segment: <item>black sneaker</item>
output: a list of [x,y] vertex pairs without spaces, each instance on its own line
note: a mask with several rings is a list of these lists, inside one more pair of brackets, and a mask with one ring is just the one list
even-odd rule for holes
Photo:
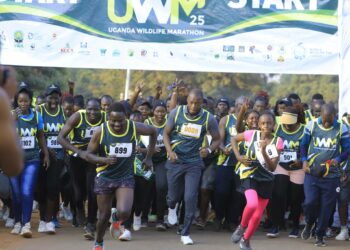
[[279,228],[274,226],[275,227],[272,227],[266,235],[268,238],[277,238],[279,235]]
[[217,232],[221,230],[222,228],[222,222],[220,220],[216,219],[215,219],[213,224],[214,228],[214,231],[218,231]]
[[251,249],[249,240],[245,240],[244,238],[241,238],[240,243],[239,245],[241,250],[252,250],[252,247]]
[[325,247],[326,245],[324,239],[324,237],[316,236],[316,240],[314,245],[318,247]]
[[301,238],[304,240],[307,240],[311,238],[313,229],[314,229],[315,224],[309,225],[311,224],[306,224],[301,234]]
[[243,228],[240,224],[233,233],[231,237],[231,241],[234,243],[238,243],[241,240],[245,230],[245,228]]
[[289,235],[289,238],[299,238],[299,228],[293,228]]
[[90,223],[89,223],[85,226],[84,231],[85,231],[84,234],[84,238],[88,240],[94,240],[95,238],[95,229],[94,225],[93,225]]

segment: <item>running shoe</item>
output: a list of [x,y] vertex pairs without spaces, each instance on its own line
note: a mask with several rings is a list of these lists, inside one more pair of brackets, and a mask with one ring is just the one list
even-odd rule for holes
[[252,248],[250,246],[250,241],[248,240],[246,240],[242,237],[240,241],[240,244],[239,245],[241,250],[252,250]]
[[190,236],[181,236],[181,242],[185,245],[193,245],[194,243],[192,239],[191,240]]
[[6,221],[5,226],[7,228],[13,228],[15,223],[14,219],[10,218],[9,217]]
[[139,231],[141,228],[141,216],[136,216],[134,213],[133,220],[133,230],[135,231]]
[[156,230],[159,231],[166,231],[167,229],[167,227],[165,223],[160,222],[156,224]]
[[335,234],[332,229],[333,228],[327,228],[326,233],[325,233],[327,238],[332,238],[336,235]]
[[336,237],[335,239],[341,241],[349,240],[349,231],[347,227],[347,226],[343,227],[342,227],[340,232]]
[[299,228],[293,228],[289,235],[289,238],[299,238]]
[[46,222],[45,221],[41,221],[39,222],[38,231],[40,233],[46,233],[47,231],[46,226]]
[[84,238],[87,240],[94,240],[95,238],[95,228],[93,224],[89,223],[87,223],[87,224],[84,228]]
[[64,203],[61,203],[61,211],[66,221],[71,221],[73,218],[72,212],[71,212],[70,208],[64,206]]
[[12,230],[11,229],[11,234],[15,234],[17,235],[21,233],[21,231],[22,227],[20,222],[19,222],[15,223],[15,224]]
[[311,224],[306,224],[301,234],[301,238],[304,240],[307,240],[311,238],[313,229],[314,229],[315,224],[309,225]]
[[243,236],[245,229],[242,225],[239,225],[233,233],[231,237],[231,241],[234,243],[238,243],[241,239]]
[[7,206],[3,206],[2,211],[2,218],[5,222],[9,217],[9,211],[10,213],[9,209],[10,210]]
[[275,227],[272,227],[266,235],[268,238],[277,238],[279,235],[279,228],[274,226]]
[[22,227],[21,232],[21,236],[25,238],[31,238],[32,236],[31,226],[29,222],[27,223]]
[[326,245],[324,239],[324,237],[316,236],[316,240],[314,245],[320,247],[325,247]]
[[218,231],[217,232],[221,230],[222,228],[222,221],[218,219],[215,219],[213,224],[214,230],[214,231]]
[[177,210],[176,207],[173,209],[169,208],[168,211],[168,221],[171,226],[172,224],[172,226],[177,224],[178,220],[177,214]]
[[195,222],[197,227],[198,227],[199,230],[203,230],[205,228],[206,224],[204,220],[202,218],[198,217]]
[[52,222],[54,223],[56,229],[57,228],[61,228],[62,226],[59,222],[57,218],[53,218]]
[[52,220],[51,222],[46,223],[46,230],[45,232],[49,234],[55,234],[56,232],[55,230],[56,226],[55,228],[55,224]]
[[103,243],[99,243],[95,242],[95,244],[93,250],[104,250],[104,248]]
[[119,240],[122,241],[130,241],[132,239],[131,234],[132,233],[128,230],[122,225],[120,227],[120,233]]
[[85,214],[84,210],[78,210],[76,216],[76,221],[79,227],[80,226],[84,226],[85,224]]
[[148,217],[148,222],[153,223],[157,222],[157,215],[151,214],[149,214]]

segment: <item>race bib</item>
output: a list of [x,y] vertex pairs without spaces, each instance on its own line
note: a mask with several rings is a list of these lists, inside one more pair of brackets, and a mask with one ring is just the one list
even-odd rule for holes
[[[266,146],[266,153],[270,159],[274,159],[272,158],[278,157],[278,152],[276,146],[272,144],[270,144]],[[262,154],[260,147],[259,142],[255,141],[254,144],[255,149],[257,158],[261,165],[265,167],[265,160]]]
[[117,143],[117,144],[113,146],[111,144],[109,154],[111,156],[116,156],[122,158],[130,157],[132,153],[132,143]]
[[85,138],[91,139],[93,135],[93,134],[97,129],[99,126],[95,127],[91,127],[86,129],[85,132]]
[[48,148],[59,149],[63,147],[58,143],[58,141],[57,136],[51,136],[47,138],[47,146]]
[[187,136],[192,137],[197,139],[200,138],[201,131],[202,127],[202,125],[195,124],[191,123],[186,123],[188,124],[183,124],[181,128],[180,134]]
[[159,134],[157,138],[156,146],[159,147],[164,147],[163,135],[161,134]]
[[33,136],[29,136],[25,137],[21,137],[21,141],[22,149],[34,149],[35,145],[35,137]]
[[235,126],[231,126],[229,130],[230,131],[230,135],[232,136],[236,136],[237,135],[237,131]]
[[295,161],[297,158],[297,152],[281,152],[280,158],[280,162],[282,163],[286,163],[288,162]]

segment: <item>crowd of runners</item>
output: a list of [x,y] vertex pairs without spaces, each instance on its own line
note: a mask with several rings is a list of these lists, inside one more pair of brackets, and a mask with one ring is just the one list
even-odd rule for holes
[[[249,97],[241,96],[237,98],[224,97],[214,98],[206,95],[199,89],[190,89],[181,81],[176,81],[169,86],[156,85],[154,96],[140,97],[145,84],[139,83],[129,100],[120,100],[108,95],[86,99],[80,95],[74,95],[73,90],[63,93],[58,85],[50,84],[43,95],[34,96],[30,85],[24,82],[17,84],[13,69],[2,67],[0,75],[0,195],[2,206],[1,217],[6,220],[5,226],[9,228],[9,233],[31,239],[33,229],[40,233],[53,234],[60,230],[60,220],[64,219],[71,222],[74,227],[83,229],[83,237],[94,242],[93,250],[102,250],[105,231],[109,230],[114,239],[122,241],[132,240],[131,232],[153,225],[157,231],[165,231],[170,227],[177,226],[181,242],[185,245],[194,244],[189,231],[194,226],[205,231],[209,222],[213,231],[228,230],[232,232],[231,242],[238,243],[241,250],[251,250],[250,240],[260,225],[268,229],[267,238],[277,238],[281,229],[290,229],[289,237],[307,239],[314,237],[316,246],[325,246],[325,238],[334,235],[337,240],[349,240],[348,223],[348,205],[350,197],[350,141],[349,137],[350,115],[339,116],[335,106],[323,99],[323,95],[310,93],[310,100],[301,100],[297,93],[287,93],[272,105],[268,93],[261,91]],[[32,211],[38,207],[40,220],[38,228],[32,228]],[[334,228],[333,217],[339,218],[338,229]]]

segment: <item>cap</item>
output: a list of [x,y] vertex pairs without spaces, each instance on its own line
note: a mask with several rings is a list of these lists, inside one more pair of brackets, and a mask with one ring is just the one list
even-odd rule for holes
[[61,92],[60,87],[54,84],[52,84],[48,86],[46,90],[46,96],[50,95],[56,92],[57,93],[60,95],[61,95]]
[[147,106],[151,109],[152,109],[152,106],[150,102],[144,99],[139,99],[137,102],[137,106],[142,106],[146,105]]
[[154,110],[158,107],[165,107],[163,108],[168,109],[166,107],[166,103],[160,100],[158,101],[156,101],[153,106],[153,110]]
[[280,120],[281,123],[287,125],[291,125],[296,124],[298,119],[298,115],[296,114],[291,113],[287,112],[283,112],[281,117]]
[[276,103],[281,104],[285,104],[287,106],[293,106],[292,100],[290,98],[284,97],[286,98],[283,98],[277,101],[279,102]]
[[29,88],[28,84],[24,82],[20,82],[19,86],[18,87],[18,92],[21,92],[23,90],[29,90]]
[[229,100],[227,98],[221,97],[223,98],[218,99],[216,105],[217,107],[219,103],[224,103],[229,107],[230,107]]

